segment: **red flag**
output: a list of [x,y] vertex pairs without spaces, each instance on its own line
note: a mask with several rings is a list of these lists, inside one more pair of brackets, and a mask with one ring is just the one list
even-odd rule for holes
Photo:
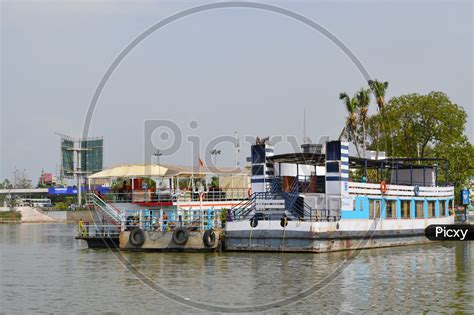
[[198,163],[199,167],[203,167],[204,166],[203,162],[200,158],[199,156]]

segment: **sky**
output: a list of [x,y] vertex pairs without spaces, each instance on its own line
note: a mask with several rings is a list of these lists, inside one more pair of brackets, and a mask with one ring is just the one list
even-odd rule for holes
[[[234,144],[221,136],[233,136],[236,131],[242,146],[237,158],[243,165],[250,151],[246,136],[283,136],[283,141],[276,143],[276,153],[290,150],[289,135],[301,142],[303,135],[303,111],[306,111],[306,134],[316,143],[321,136],[338,137],[344,122],[345,109],[338,98],[340,92],[352,93],[366,85],[365,79],[348,57],[326,37],[298,21],[277,13],[247,8],[227,8],[203,12],[182,18],[154,32],[127,55],[107,82],[97,102],[88,136],[104,136],[104,165],[150,162],[150,153],[157,148],[166,153],[159,158],[162,164],[192,165],[200,157],[208,163],[212,147],[222,151],[217,158],[217,166],[234,166],[236,157]],[[14,169],[25,170],[29,178],[36,182],[42,170],[56,173],[60,162],[59,133],[79,138],[82,134],[85,117],[93,95],[104,73],[121,51],[134,39],[152,25],[173,14],[200,4],[212,2],[184,1],[3,1],[1,5],[0,132],[0,179],[12,178]],[[413,92],[423,94],[435,90],[444,92],[468,113],[467,136],[474,142],[473,115],[473,5],[471,1],[262,1],[301,14],[323,26],[344,43],[358,58],[372,77],[390,82],[387,98]],[[180,129],[182,142],[177,150],[167,150],[178,137],[163,126],[163,121],[170,121]],[[154,128],[148,136],[145,131],[147,123]],[[193,144],[199,139],[199,149]]]

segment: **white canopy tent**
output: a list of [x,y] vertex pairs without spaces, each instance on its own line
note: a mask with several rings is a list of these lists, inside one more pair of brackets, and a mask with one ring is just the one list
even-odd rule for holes
[[[170,180],[170,189],[174,190],[175,188],[179,190],[179,179],[186,179],[190,180],[191,190],[194,185],[194,180],[200,178],[204,178],[207,176],[216,176],[219,178],[225,177],[229,179],[235,177],[239,178],[244,177],[248,179],[248,174],[244,173],[238,168],[226,168],[224,167],[214,168],[203,166],[181,166],[169,165],[147,164],[129,164],[125,165],[121,165],[109,168],[91,175],[87,177],[89,186],[95,182],[106,180],[111,180],[119,178],[128,178],[132,179],[141,177],[158,178],[162,179],[167,178]],[[133,181],[132,183],[132,190],[133,188]],[[233,186],[232,184],[229,188]]]
[[126,165],[118,166],[101,171],[97,173],[93,174],[88,177],[90,179],[113,178],[121,177],[125,178],[142,177],[162,177],[166,175],[168,168],[160,165],[142,164],[132,164]]

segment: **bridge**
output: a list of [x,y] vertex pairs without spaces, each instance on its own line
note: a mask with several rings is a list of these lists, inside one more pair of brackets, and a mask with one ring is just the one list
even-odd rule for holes
[[48,192],[48,188],[33,188],[25,189],[17,188],[13,188],[11,189],[0,189],[0,195],[24,195],[43,194],[47,194]]

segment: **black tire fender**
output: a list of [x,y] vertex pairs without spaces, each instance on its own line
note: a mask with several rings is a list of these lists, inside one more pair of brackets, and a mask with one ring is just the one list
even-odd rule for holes
[[180,227],[174,230],[172,237],[173,242],[178,245],[183,245],[188,241],[190,234],[188,230],[184,228]]
[[206,247],[214,247],[216,243],[216,236],[215,232],[211,229],[209,229],[205,231],[203,237],[203,242]]
[[144,231],[139,228],[135,228],[131,230],[129,237],[129,241],[132,245],[136,246],[140,246],[144,244],[146,238],[145,235]]
[[253,216],[250,220],[250,225],[253,229],[254,228],[258,226],[258,219],[254,217]]

